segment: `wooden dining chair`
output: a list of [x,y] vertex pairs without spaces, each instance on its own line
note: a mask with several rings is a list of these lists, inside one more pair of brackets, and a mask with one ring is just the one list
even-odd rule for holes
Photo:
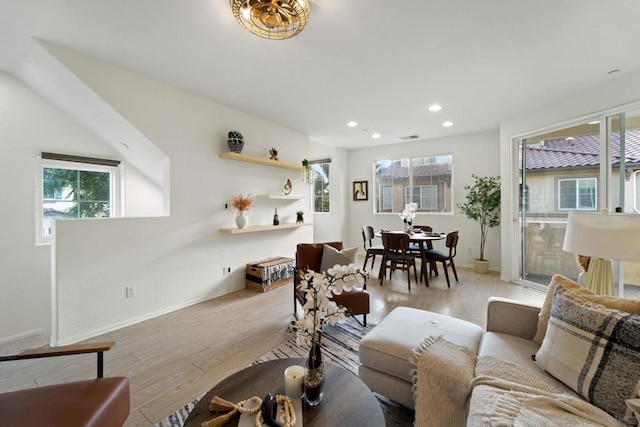
[[[448,287],[450,288],[450,281],[447,268],[450,266],[458,283],[458,278],[454,263],[454,259],[457,250],[458,236],[458,230],[447,233],[446,242],[447,251],[431,250],[426,250],[425,257],[430,264],[440,262],[442,262],[443,268],[447,282]],[[433,266],[437,276],[437,266]]]
[[367,271],[366,270],[366,266],[369,258],[372,258],[371,268],[373,268],[375,261],[376,256],[380,254],[381,258],[384,254],[384,245],[373,245],[372,241],[375,237],[375,232],[372,226],[362,226],[362,234],[364,247],[366,254],[363,266],[363,270]]
[[[421,232],[429,233],[433,232],[433,228],[431,226],[415,225],[413,227],[415,233],[418,230],[423,231]],[[410,246],[410,251],[413,252],[419,253],[420,249],[419,245],[415,243],[411,243]],[[431,241],[427,241],[426,243],[426,247],[429,251],[433,249],[433,245]]]
[[404,233],[382,233],[382,238],[384,249],[383,263],[381,267],[382,269],[380,276],[380,284],[382,287],[386,273],[388,267],[390,270],[390,274],[397,269],[407,271],[408,287],[409,291],[411,286],[410,273],[410,269],[413,265],[414,277],[417,284],[418,279],[415,259],[417,255],[409,251],[409,247],[410,239],[408,234]]

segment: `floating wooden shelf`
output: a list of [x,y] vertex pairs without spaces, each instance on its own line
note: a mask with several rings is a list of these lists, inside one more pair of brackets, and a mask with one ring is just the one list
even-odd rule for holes
[[310,226],[313,224],[307,223],[298,224],[294,223],[290,223],[286,224],[281,224],[277,226],[271,225],[265,225],[249,226],[243,229],[235,228],[222,228],[218,230],[222,234],[235,234],[250,233],[266,231],[273,231],[285,229],[297,228],[305,226]]
[[304,199],[307,197],[295,195],[272,195],[264,194],[262,195],[257,195],[256,198],[262,199],[283,200],[292,200],[292,201]]
[[293,170],[298,171],[302,171],[303,169],[301,164],[297,164],[273,160],[265,158],[250,156],[232,152],[223,152],[219,154],[220,158],[232,160],[242,161],[266,166],[275,167]]

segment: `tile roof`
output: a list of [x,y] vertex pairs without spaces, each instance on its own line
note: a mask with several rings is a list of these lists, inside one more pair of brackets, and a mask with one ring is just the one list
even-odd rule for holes
[[[436,164],[417,166],[413,166],[413,176],[416,177],[443,176],[451,176],[451,164]],[[378,175],[379,179],[409,179],[409,168],[401,166],[401,161],[393,161],[391,165],[385,169],[382,170]]]
[[[527,146],[527,170],[540,170],[558,168],[596,166],[600,164],[600,140],[599,135],[576,136],[574,140],[556,139],[548,140],[538,143]],[[627,130],[625,140],[626,151],[625,163],[640,164],[640,129]],[[615,132],[612,136],[613,147],[612,154],[612,164],[620,164],[620,153],[619,146],[620,134]]]

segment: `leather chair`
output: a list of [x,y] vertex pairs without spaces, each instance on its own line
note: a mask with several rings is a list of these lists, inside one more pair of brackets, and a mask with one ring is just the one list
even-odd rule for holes
[[450,282],[447,268],[450,266],[458,283],[458,278],[454,262],[454,258],[457,252],[458,235],[458,231],[448,232],[446,239],[446,246],[449,251],[429,250],[425,252],[425,257],[434,271],[438,276],[437,267],[433,264],[437,262],[442,262],[443,267],[448,287],[450,287]]
[[[343,250],[343,242],[327,242],[325,243],[302,243],[297,245],[296,256],[296,273],[294,276],[294,315],[298,320],[297,304],[298,302],[303,305],[305,301],[305,296],[299,289],[299,277],[298,272],[303,269],[313,270],[320,273],[322,263],[323,249],[325,244],[333,247],[338,250]],[[363,289],[353,289],[348,292],[346,291],[339,295],[333,295],[332,299],[338,304],[346,308],[351,316],[363,315],[363,320],[362,324],[366,327],[366,316],[370,311],[370,298],[369,294],[366,290],[366,282]]]
[[121,427],[127,420],[130,410],[130,397],[129,382],[126,377],[103,378],[103,352],[108,350],[114,345],[113,341],[98,343],[80,344],[53,348],[45,347],[33,350],[28,350],[16,355],[0,357],[0,362],[90,353],[97,353],[97,378],[93,379],[0,393],[0,424],[8,426],[35,427]]
[[363,226],[362,229],[363,242],[366,253],[365,259],[363,264],[363,268],[366,272],[366,266],[369,258],[372,258],[371,268],[373,268],[375,261],[376,256],[380,254],[381,258],[384,254],[384,245],[373,245],[372,241],[375,237],[375,232],[372,226]]

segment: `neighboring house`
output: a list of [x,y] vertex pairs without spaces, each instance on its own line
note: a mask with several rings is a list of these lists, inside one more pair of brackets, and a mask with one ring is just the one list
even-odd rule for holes
[[[413,202],[418,203],[418,212],[452,212],[451,200],[449,196],[451,187],[452,167],[450,156],[438,156],[434,157],[396,160],[385,167],[379,166],[377,174],[377,182],[378,186],[376,189],[378,205],[378,212],[401,212],[406,204]],[[411,160],[411,168],[409,164]]]
[[[525,200],[527,213],[534,216],[547,215],[564,217],[571,210],[598,210],[597,199],[597,183],[599,179],[600,155],[599,135],[585,135],[567,139],[558,139],[546,140],[527,146],[526,155],[526,196]],[[625,168],[626,180],[636,180],[636,185],[640,182],[640,130],[635,129],[625,132]],[[618,179],[620,170],[620,133],[612,135],[612,173],[614,181]],[[627,185],[625,197],[627,206],[639,208],[640,199],[640,186]],[[618,199],[619,194],[617,187],[612,194],[614,200]]]

